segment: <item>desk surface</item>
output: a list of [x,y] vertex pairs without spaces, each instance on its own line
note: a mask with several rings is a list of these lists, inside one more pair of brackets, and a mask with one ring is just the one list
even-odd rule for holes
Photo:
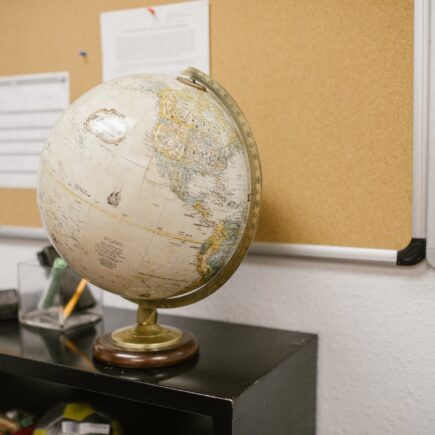
[[135,322],[134,311],[105,307],[104,321],[94,326],[76,330],[63,335],[56,332],[20,326],[16,321],[0,321],[0,371],[59,383],[87,390],[171,408],[205,414],[214,417],[226,417],[232,414],[236,405],[241,413],[261,396],[261,389],[268,385],[263,379],[278,368],[281,363],[304,348],[316,346],[316,336],[309,334],[172,316],[161,316],[160,321],[192,332],[200,341],[200,356],[193,361],[174,367],[146,370],[116,368],[92,361],[91,352],[94,339],[101,334]]

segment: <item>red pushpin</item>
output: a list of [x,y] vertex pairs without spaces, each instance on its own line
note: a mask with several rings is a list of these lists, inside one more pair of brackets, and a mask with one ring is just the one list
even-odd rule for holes
[[147,9],[154,17],[156,13],[154,8],[150,7],[147,7]]

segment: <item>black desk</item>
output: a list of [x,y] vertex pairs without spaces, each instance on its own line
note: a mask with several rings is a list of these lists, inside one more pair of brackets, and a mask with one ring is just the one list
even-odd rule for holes
[[106,307],[103,322],[89,328],[73,331],[65,335],[65,339],[59,333],[24,327],[12,321],[0,321],[0,398],[0,410],[17,406],[42,414],[51,404],[68,400],[86,400],[111,409],[125,423],[127,434],[191,435],[198,434],[276,435],[280,434],[311,435],[315,433],[317,339],[315,335],[171,316],[161,316],[160,321],[193,332],[200,341],[200,355],[198,359],[180,366],[162,369],[144,370],[122,369],[98,364],[91,359],[91,347],[96,336],[134,322],[135,312]]

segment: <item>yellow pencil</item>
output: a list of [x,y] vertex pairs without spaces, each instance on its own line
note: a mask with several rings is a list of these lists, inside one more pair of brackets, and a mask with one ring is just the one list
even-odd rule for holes
[[65,306],[63,310],[63,314],[64,320],[71,315],[72,312],[76,306],[81,295],[86,287],[88,280],[83,278],[82,278],[77,287],[73,295]]

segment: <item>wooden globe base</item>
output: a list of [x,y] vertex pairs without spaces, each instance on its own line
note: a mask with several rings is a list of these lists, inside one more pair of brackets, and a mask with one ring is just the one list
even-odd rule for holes
[[182,363],[196,356],[199,349],[198,343],[194,336],[189,333],[184,332],[180,340],[168,348],[158,350],[142,351],[126,350],[116,345],[113,340],[111,333],[106,334],[96,340],[93,349],[93,357],[99,361],[110,365],[128,368],[156,368],[174,365]]
[[159,325],[157,321],[157,313],[155,309],[148,308],[143,304],[139,304],[137,318],[137,326],[123,328],[98,338],[93,347],[93,358],[110,365],[131,368],[155,368],[179,364],[193,358],[199,351],[198,343],[194,336],[187,332],[183,332],[175,328]]

